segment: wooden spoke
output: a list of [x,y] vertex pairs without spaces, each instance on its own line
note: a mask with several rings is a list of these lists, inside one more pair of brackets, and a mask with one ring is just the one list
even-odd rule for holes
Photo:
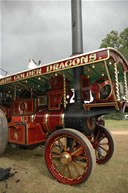
[[[101,154],[99,155],[103,158],[104,157],[100,151],[101,150],[97,149],[98,153],[99,154]],[[98,155],[96,156],[98,157]]]
[[84,168],[86,167],[76,162],[72,161],[72,164],[82,169],[86,169]]
[[80,153],[78,152],[84,149],[83,148],[82,146],[80,147],[73,152],[72,151],[71,156],[75,155],[76,153]]
[[87,157],[85,156],[77,156],[78,161],[79,160],[84,160],[82,159],[87,160]]
[[99,144],[98,146],[102,149],[107,153],[108,153],[108,150],[107,150],[101,146]]
[[100,142],[101,141],[106,138],[106,136],[102,136],[102,138],[100,138]]
[[58,163],[55,163],[55,166],[58,167],[62,164],[59,160]]
[[97,153],[98,151],[99,150],[95,149],[95,154],[97,158]]
[[108,145],[108,143],[100,143],[100,145]]
[[74,168],[76,173],[77,173],[77,177],[81,176],[80,175],[80,173],[75,164],[72,164]]
[[55,144],[53,148],[52,149],[53,151],[54,149],[56,153],[61,154],[60,150],[59,149],[55,147]]
[[67,169],[69,177],[70,178],[72,178],[71,172],[69,166],[70,165],[67,165]]
[[65,170],[67,166],[68,165],[64,165],[64,166],[61,172],[60,171],[61,175],[65,176],[64,175]]
[[60,141],[62,140],[58,139],[58,142],[61,148],[62,147],[64,150],[64,144]]
[[64,151],[68,150],[67,149],[67,137],[66,135],[65,140]]
[[59,155],[54,154],[54,156],[52,152],[52,158],[60,158],[61,157],[60,153]]
[[100,132],[98,132],[96,138],[95,136],[95,141],[98,139]]
[[71,152],[73,150],[76,140],[74,138],[73,140],[71,148]]
[[106,138],[105,134],[103,132],[101,138],[100,135],[101,134],[100,130],[97,134],[97,135],[94,140],[96,141],[96,139],[97,141],[100,136],[100,140],[100,141],[104,139],[105,138]]

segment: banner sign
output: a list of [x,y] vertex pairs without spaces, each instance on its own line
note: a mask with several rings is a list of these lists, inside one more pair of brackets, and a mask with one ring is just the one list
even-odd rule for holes
[[5,77],[5,78],[0,79],[0,85],[8,84],[9,83],[26,79],[34,77],[37,77],[42,75],[51,73],[64,70],[71,68],[82,66],[84,65],[93,63],[102,61],[108,59],[108,49],[104,50],[89,54],[83,54],[79,55],[63,60],[50,64],[43,66],[42,64],[40,67],[27,71],[23,71],[25,72],[18,73],[14,75]]

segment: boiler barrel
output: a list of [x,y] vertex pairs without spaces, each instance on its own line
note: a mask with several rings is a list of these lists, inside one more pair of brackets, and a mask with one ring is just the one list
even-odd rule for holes
[[36,114],[34,121],[35,122],[36,122],[40,123],[42,127],[45,132],[51,133],[57,129],[57,128],[59,129],[60,128],[64,128],[64,115],[62,111],[52,111],[44,110],[46,111],[41,111],[37,113]]

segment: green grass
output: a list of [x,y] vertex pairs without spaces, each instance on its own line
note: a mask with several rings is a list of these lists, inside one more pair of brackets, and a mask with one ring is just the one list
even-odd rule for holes
[[115,131],[113,130],[120,131],[126,131],[127,130],[128,132],[128,120],[105,120],[105,127],[109,129],[110,130]]

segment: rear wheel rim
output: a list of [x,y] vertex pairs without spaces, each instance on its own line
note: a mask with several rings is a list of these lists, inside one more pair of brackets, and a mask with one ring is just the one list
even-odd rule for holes
[[96,161],[99,164],[104,164],[109,161],[113,154],[114,150],[114,141],[111,134],[107,129],[102,126],[97,125],[93,140],[92,141],[93,148],[95,149]]

